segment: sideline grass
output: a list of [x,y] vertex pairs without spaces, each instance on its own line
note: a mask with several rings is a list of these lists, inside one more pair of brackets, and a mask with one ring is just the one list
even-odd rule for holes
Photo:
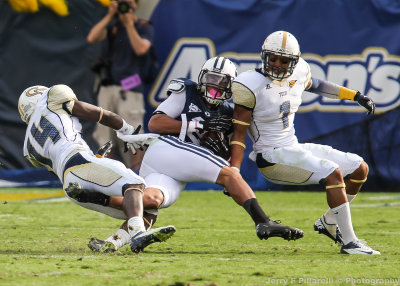
[[[305,236],[302,240],[288,242],[278,238],[261,241],[256,237],[254,225],[244,210],[220,192],[183,192],[179,200],[171,207],[161,211],[156,226],[174,224],[177,228],[176,234],[165,243],[151,245],[142,253],[138,255],[131,253],[128,247],[123,248],[120,254],[94,254],[85,246],[92,236],[104,239],[117,229],[121,221],[82,208],[69,201],[0,201],[0,224],[1,232],[0,255],[0,285],[237,285],[315,284],[354,285],[361,283],[395,285],[400,281],[399,236],[400,225],[399,210],[400,195],[391,193],[361,193],[352,204],[353,223],[359,237],[368,241],[371,246],[381,251],[382,256],[351,256],[338,254],[340,248],[325,237],[314,232],[312,227],[314,222],[327,208],[324,193],[304,192],[256,192],[260,203],[273,219],[281,219],[282,223],[299,227],[305,231]],[[380,279],[391,279],[386,283]]]

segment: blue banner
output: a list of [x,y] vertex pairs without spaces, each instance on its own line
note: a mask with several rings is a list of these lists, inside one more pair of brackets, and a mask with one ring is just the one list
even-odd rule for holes
[[[162,66],[159,76],[148,94],[149,107],[155,107],[166,98],[165,90],[170,79],[177,77],[188,77],[196,81],[201,66],[207,58],[217,55],[223,55],[233,60],[237,65],[240,72],[257,67],[261,64],[260,55],[262,44],[267,35],[276,30],[286,30],[295,35],[299,42],[303,57],[310,65],[313,76],[355,89],[372,98],[376,104],[378,114],[392,109],[400,104],[400,38],[395,36],[400,29],[400,1],[333,0],[329,1],[311,0],[286,0],[282,1],[264,0],[219,1],[211,0],[193,1],[171,0],[160,1],[152,15],[152,19],[156,33],[155,44]],[[365,119],[365,110],[352,101],[327,99],[306,92],[303,97],[303,103],[295,120],[297,135],[301,141],[329,132],[355,122]]]
[[[192,1],[171,0],[159,2],[152,15],[152,19],[156,33],[155,43],[162,67],[158,77],[148,94],[149,111],[166,98],[165,90],[170,80],[177,77],[187,77],[197,82],[198,72],[206,59],[218,55],[229,57],[238,67],[239,73],[261,65],[260,57],[261,47],[266,36],[277,30],[286,30],[295,35],[300,45],[302,56],[310,65],[314,77],[328,80],[359,91],[373,99],[376,104],[376,114],[383,113],[400,105],[400,37],[396,36],[400,28],[400,1],[334,0],[329,1],[311,0],[240,0],[234,1],[202,0]],[[295,119],[296,134],[301,142],[309,141],[316,137],[333,132],[355,123],[366,120],[366,111],[355,102],[325,98],[305,92],[303,96],[303,103]],[[251,161],[247,159],[242,167],[242,174],[254,189],[278,188],[263,179]],[[344,151],[350,151],[347,145],[338,143],[336,147]],[[187,186],[195,189],[200,187],[196,184]]]

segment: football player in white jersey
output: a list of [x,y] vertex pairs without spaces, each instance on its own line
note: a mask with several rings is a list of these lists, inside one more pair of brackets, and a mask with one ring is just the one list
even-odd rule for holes
[[[210,148],[208,149],[199,146],[206,132],[221,132],[226,136],[232,126],[232,107],[225,101],[231,97],[231,86],[233,79],[237,74],[236,67],[229,59],[222,57],[215,57],[206,61],[199,74],[198,83],[188,80],[173,80],[169,88],[169,96],[155,111],[149,122],[149,129],[161,135],[142,134],[138,135],[120,135],[119,138],[129,143],[144,144],[149,144],[143,159],[139,174],[145,179],[147,185],[143,198],[146,212],[150,212],[157,215],[159,208],[165,208],[171,206],[178,198],[186,182],[205,182],[214,183],[224,186],[236,203],[242,206],[250,215],[255,223],[257,236],[261,239],[267,239],[271,237],[280,237],[290,241],[303,237],[303,231],[271,220],[267,216],[259,205],[254,193],[238,172],[230,167],[229,162],[222,158],[223,154],[216,151],[221,147],[215,142],[203,145]],[[90,249],[95,250],[100,247],[92,245]],[[146,208],[152,206],[153,210]]]
[[293,123],[295,114],[302,102],[301,95],[304,90],[331,98],[344,99],[356,101],[367,110],[368,114],[374,113],[375,105],[371,99],[354,90],[323,80],[312,78],[308,63],[300,57],[300,47],[295,37],[287,31],[277,31],[270,34],[263,43],[261,57],[263,66],[259,69],[241,73],[234,81],[232,86],[233,98],[235,105],[233,117],[234,131],[231,143],[231,166],[240,168],[244,154],[246,133],[248,132],[253,142],[253,150],[250,154],[250,159],[255,161],[261,173],[267,180],[279,184],[303,185],[310,184],[320,184],[325,187],[327,194],[327,201],[330,209],[315,222],[314,229],[341,244],[341,253],[354,254],[381,254],[358,239],[353,230],[349,204],[354,198],[367,178],[368,166],[359,155],[337,151],[329,146],[308,143],[302,144],[298,142]]
[[[130,134],[134,133],[134,127],[126,123],[121,117],[116,114],[85,102],[79,101],[71,88],[61,84],[49,88],[42,86],[33,86],[24,90],[20,96],[18,103],[18,107],[22,120],[27,124],[27,128],[23,150],[24,156],[36,167],[45,167],[59,178],[68,198],[74,202],[86,208],[101,212],[126,221],[115,234],[120,244],[130,243],[133,252],[138,252],[151,243],[165,240],[172,236],[175,231],[175,227],[169,226],[146,231],[143,219],[143,203],[142,199],[145,186],[144,180],[117,160],[95,156],[81,136],[81,126],[79,119],[94,121],[115,129],[118,134]],[[73,194],[81,188],[104,196],[95,196],[100,201],[111,196],[123,196],[122,210],[118,210],[106,205],[109,203],[81,203],[74,199]],[[119,247],[110,243],[108,250],[114,251]]]

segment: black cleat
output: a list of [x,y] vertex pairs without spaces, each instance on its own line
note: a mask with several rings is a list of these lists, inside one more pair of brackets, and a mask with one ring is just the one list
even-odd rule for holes
[[165,226],[167,227],[162,227],[143,232],[140,232],[131,238],[130,245],[131,250],[135,253],[138,253],[142,251],[147,246],[156,242],[161,242],[165,241],[171,237],[176,231],[176,228],[173,226]]
[[304,236],[304,232],[302,230],[290,226],[282,225],[276,221],[271,220],[265,223],[259,223],[256,227],[256,233],[260,240],[264,239],[266,240],[271,237],[280,237],[286,240],[296,240],[301,238]]
[[81,187],[79,183],[69,183],[69,185],[65,190],[66,194],[71,198],[81,203],[91,203],[100,205],[104,206],[108,206],[109,204],[110,196],[104,194],[100,192],[94,191],[90,191]]

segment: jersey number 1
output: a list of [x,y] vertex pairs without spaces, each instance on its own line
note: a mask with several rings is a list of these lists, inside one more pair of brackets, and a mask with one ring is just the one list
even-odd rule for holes
[[283,125],[283,129],[289,127],[289,121],[288,117],[290,112],[290,101],[284,101],[280,106],[280,113],[282,113],[282,117],[281,117]]

